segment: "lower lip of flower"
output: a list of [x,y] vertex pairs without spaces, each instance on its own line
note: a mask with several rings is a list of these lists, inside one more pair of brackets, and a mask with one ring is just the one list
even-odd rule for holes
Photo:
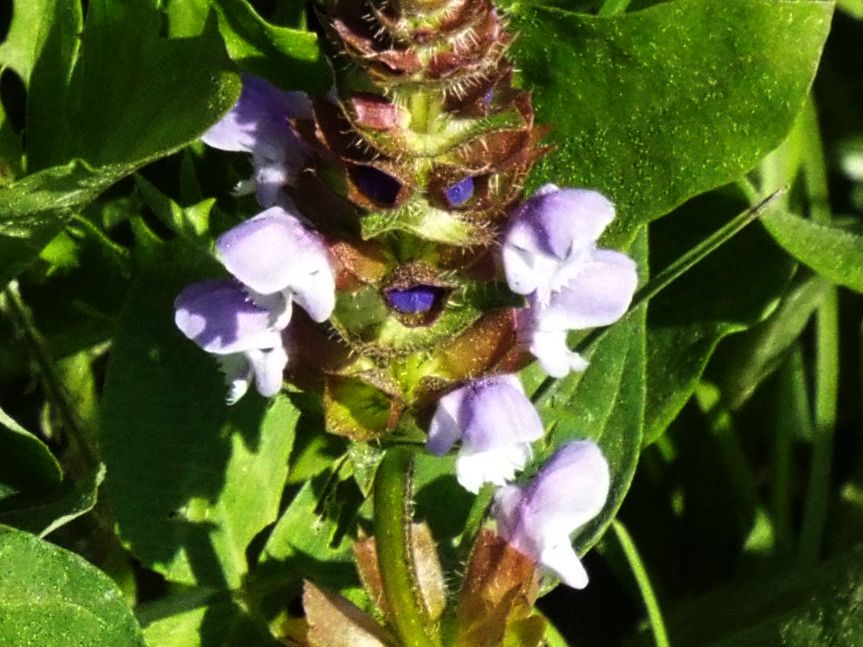
[[428,313],[439,304],[445,293],[445,288],[428,285],[418,285],[403,289],[393,288],[386,291],[386,299],[391,308],[402,314],[421,314]]

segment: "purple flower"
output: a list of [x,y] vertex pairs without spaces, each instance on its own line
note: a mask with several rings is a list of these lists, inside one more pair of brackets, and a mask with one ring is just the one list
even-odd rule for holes
[[307,95],[301,92],[287,92],[280,90],[261,79],[248,75],[243,77],[243,88],[239,100],[226,116],[207,131],[201,139],[208,145],[222,150],[247,152],[252,154],[254,171],[252,185],[262,207],[268,207],[278,204],[289,207],[290,203],[282,188],[287,184],[292,184],[304,161],[305,150],[291,126],[289,118],[307,118],[311,112],[311,105]]
[[245,393],[253,377],[258,391],[265,396],[275,395],[281,388],[283,371],[288,359],[281,332],[289,325],[294,300],[304,308],[312,319],[321,322],[331,315],[335,301],[335,283],[327,249],[320,237],[279,206],[271,208],[229,230],[217,240],[216,253],[226,269],[238,280],[210,280],[194,284],[184,289],[175,301],[175,323],[182,332],[204,350],[217,355],[229,386],[228,403],[234,403]]
[[565,444],[549,459],[533,479],[525,486],[509,486],[499,489],[495,495],[494,512],[499,533],[515,548],[529,556],[558,577],[563,583],[575,588],[584,588],[588,582],[587,574],[571,545],[570,535],[598,514],[604,506],[608,495],[610,480],[608,465],[598,446],[593,441],[579,441]]
[[298,219],[280,207],[271,207],[255,217],[236,226],[225,233],[216,241],[216,254],[229,272],[248,288],[249,294],[257,305],[268,310],[273,316],[273,325],[281,330],[290,320],[293,300],[303,307],[313,320],[319,322],[326,320],[332,313],[335,302],[335,281],[326,246],[318,234],[307,228]]
[[444,455],[460,439],[461,444],[456,463],[456,472],[459,483],[469,491],[477,492],[485,482],[501,485],[514,478],[515,471],[522,469],[531,454],[530,443],[543,435],[543,427],[538,414],[525,394],[516,375],[497,375],[471,381],[442,397],[431,422],[428,434],[427,449],[437,455]]
[[614,207],[605,197],[592,190],[562,189],[548,183],[519,206],[513,214],[504,238],[502,256],[508,284],[515,293],[528,295],[529,308],[521,317],[523,335],[531,351],[550,375],[563,378],[570,370],[583,370],[587,364],[583,358],[566,347],[567,331],[607,325],[619,319],[627,311],[637,284],[636,265],[627,255],[613,250],[597,249],[597,240],[614,216]]
[[229,387],[228,402],[232,404],[245,394],[253,378],[260,393],[267,397],[275,395],[282,387],[282,374],[288,358],[283,346],[281,331],[273,325],[272,316],[269,311],[252,303],[240,285],[230,280],[207,280],[187,286],[175,300],[175,323],[182,332],[204,350],[217,356]]

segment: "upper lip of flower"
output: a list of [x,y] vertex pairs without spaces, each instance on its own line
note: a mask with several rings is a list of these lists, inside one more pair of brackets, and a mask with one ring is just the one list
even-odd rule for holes
[[216,245],[217,254],[226,268],[253,292],[252,296],[283,294],[286,309],[292,299],[303,307],[314,321],[325,321],[332,313],[335,302],[335,281],[327,250],[320,237],[280,207],[271,207],[252,219],[244,222],[228,231],[219,238]]

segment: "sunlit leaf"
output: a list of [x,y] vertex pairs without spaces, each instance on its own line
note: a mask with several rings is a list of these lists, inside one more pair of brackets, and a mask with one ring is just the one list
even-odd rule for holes
[[0,643],[7,647],[67,647],[71,645],[110,645],[114,647],[144,647],[144,642],[132,612],[123,601],[120,591],[110,578],[77,555],[43,541],[30,534],[4,527],[0,527],[0,624]]
[[519,34],[512,52],[526,86],[533,88],[538,120],[554,127],[549,139],[557,148],[532,171],[535,185],[552,181],[560,185],[585,186],[601,190],[617,204],[621,216],[615,224],[618,236],[630,240],[638,224],[657,218],[692,196],[735,179],[781,142],[802,106],[817,66],[830,23],[833,3],[810,0],[778,2],[771,0],[672,0],[641,10],[610,17],[595,17],[531,3],[510,3],[514,31]]
[[120,534],[137,558],[175,582],[226,588],[237,588],[248,569],[245,551],[253,537],[276,518],[298,413],[285,396],[269,401],[252,392],[232,407],[225,403],[226,388],[215,360],[186,339],[173,324],[173,300],[182,288],[197,277],[215,273],[209,264],[196,271],[193,263],[183,266],[171,258],[188,252],[179,247],[165,250],[166,259],[140,273],[133,284],[119,326],[107,371],[103,400],[101,445],[108,472],[105,491]]

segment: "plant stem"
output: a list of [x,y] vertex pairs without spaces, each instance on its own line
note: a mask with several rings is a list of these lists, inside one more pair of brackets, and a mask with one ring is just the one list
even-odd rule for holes
[[[820,554],[828,506],[834,430],[837,416],[839,359],[838,334],[838,297],[836,287],[830,287],[816,313],[814,432],[813,447],[800,541],[799,556],[803,563],[816,562]],[[806,140],[805,138],[804,179],[812,220],[821,224],[831,220],[825,161],[814,102],[810,97],[804,112]]]
[[649,576],[639,555],[634,542],[625,527],[619,520],[615,519],[612,523],[618,541],[632,571],[644,602],[648,616],[656,647],[669,647],[670,644],[659,604],[650,581]]
[[401,642],[406,647],[437,647],[439,643],[421,599],[411,547],[411,506],[413,455],[409,449],[395,446],[387,450],[377,470],[373,494],[374,512],[375,542],[383,589],[390,609],[389,619]]
[[703,414],[707,417],[711,431],[716,440],[736,495],[746,517],[753,515],[761,506],[754,472],[739,441],[730,412],[722,401],[719,389],[709,382],[703,381],[696,387],[695,398]]
[[779,378],[777,384],[777,414],[775,426],[776,441],[773,449],[774,479],[772,497],[772,514],[776,536],[776,543],[779,550],[786,552],[793,546],[792,515],[791,504],[794,463],[792,454],[795,437],[812,438],[812,426],[807,385],[802,351],[799,342],[779,370]]

